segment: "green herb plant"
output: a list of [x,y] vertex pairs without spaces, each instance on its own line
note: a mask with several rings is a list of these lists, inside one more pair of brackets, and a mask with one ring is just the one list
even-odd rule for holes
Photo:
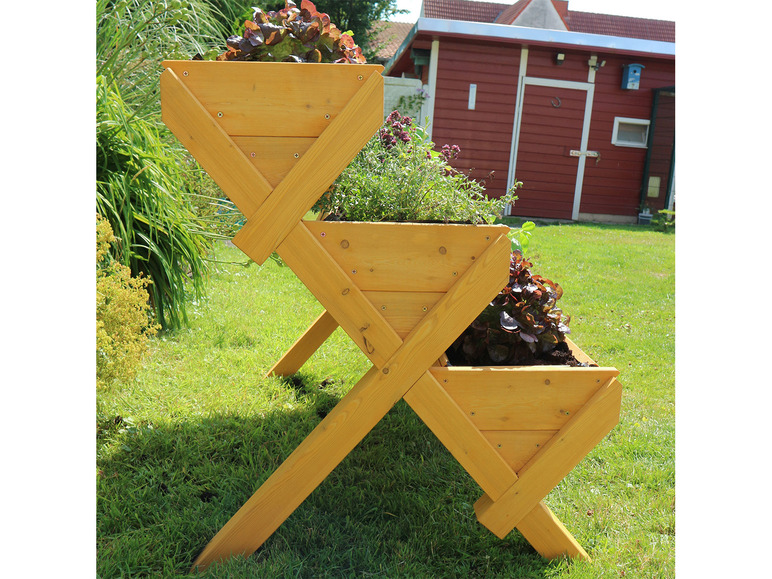
[[501,216],[504,208],[515,201],[514,188],[498,199],[487,198],[483,184],[454,169],[449,162],[461,152],[457,145],[445,145],[441,151],[436,151],[424,128],[414,123],[412,118],[393,111],[375,136],[366,145],[316,204],[315,210],[334,215],[338,219],[352,221],[425,221],[432,222],[491,223]]

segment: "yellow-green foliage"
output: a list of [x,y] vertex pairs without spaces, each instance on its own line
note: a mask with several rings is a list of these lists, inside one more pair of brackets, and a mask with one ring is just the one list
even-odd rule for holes
[[150,317],[149,295],[146,289],[151,280],[144,278],[132,278],[129,268],[113,260],[109,253],[110,244],[115,240],[112,229],[107,221],[97,215],[96,232],[96,278],[97,388],[104,388],[117,379],[127,379],[133,377],[147,349],[147,339],[156,333],[159,327]]

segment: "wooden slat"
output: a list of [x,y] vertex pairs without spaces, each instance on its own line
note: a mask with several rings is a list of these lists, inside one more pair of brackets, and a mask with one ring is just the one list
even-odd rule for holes
[[427,373],[405,394],[404,399],[488,496],[499,497],[515,482],[514,472],[504,459],[488,442],[444,390],[431,373]]
[[277,249],[281,257],[362,351],[377,367],[381,367],[385,362],[402,345],[402,340],[385,320],[380,313],[353,283],[348,275],[334,262],[307,228],[308,222],[299,222]]
[[364,291],[364,295],[376,308],[381,310],[383,316],[400,337],[404,338],[420,321],[435,304],[440,300],[444,293],[440,292],[396,292]]
[[233,243],[259,264],[263,263],[338,176],[382,124],[383,78],[378,74],[374,74],[359,83],[360,88],[341,112],[300,159],[280,184],[276,187],[257,212],[249,216],[248,221],[233,239]]
[[168,69],[161,74],[160,82],[161,90],[162,120],[244,215],[252,215],[273,190],[271,185],[244,155],[226,133],[213,119],[184,85],[172,70]]
[[563,366],[537,366],[533,367],[464,367],[432,368],[432,372],[459,406],[480,430],[558,430],[586,403],[588,399],[612,377],[619,374],[615,368],[574,368]]
[[518,530],[537,552],[543,557],[553,559],[564,556],[587,561],[592,560],[587,553],[560,521],[542,501],[516,526]]
[[556,434],[557,430],[526,431],[512,430],[510,431],[483,431],[482,434],[497,451],[506,462],[516,473]]
[[165,61],[163,66],[174,71],[228,135],[237,136],[272,136],[317,137],[327,129],[361,86],[358,77],[368,78],[372,75],[380,75],[383,68],[379,65],[352,65],[330,64],[230,62],[195,61]]
[[309,328],[268,372],[265,376],[288,376],[296,373],[318,348],[325,342],[338,326],[338,322],[325,309]]
[[491,240],[507,232],[508,228],[502,225],[482,225],[478,226],[460,225],[333,222],[308,222],[308,228],[336,261],[346,272],[356,272],[352,277],[360,289],[367,291],[400,291],[445,292],[467,270],[488,246]]
[[284,178],[315,141],[315,138],[281,137],[246,137],[239,136],[231,137],[233,141],[268,181],[275,188]]
[[479,521],[500,538],[506,536],[544,497],[554,487],[591,451],[618,422],[621,403],[621,385],[612,377],[593,397],[520,471],[518,481],[497,500],[485,495],[475,503],[475,510]]

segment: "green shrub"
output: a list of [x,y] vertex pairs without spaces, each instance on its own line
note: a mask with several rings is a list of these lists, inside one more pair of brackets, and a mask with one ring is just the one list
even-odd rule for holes
[[97,215],[96,229],[96,367],[98,388],[105,388],[115,381],[129,379],[134,376],[147,350],[147,339],[155,334],[158,328],[152,321],[147,288],[151,281],[144,277],[132,277],[129,268],[112,260],[109,247],[115,240],[112,229],[107,221]]
[[514,194],[514,188],[498,199],[489,199],[485,194],[484,185],[453,169],[449,163],[460,151],[456,145],[445,145],[440,153],[436,151],[423,128],[413,123],[411,118],[394,111],[389,116],[383,126],[359,153],[315,206],[317,210],[335,215],[344,220],[353,221],[421,221],[483,223],[491,223],[502,214],[504,207],[518,198]]
[[186,179],[187,153],[160,121],[159,80],[163,59],[187,59],[208,45],[220,42],[226,33],[217,24],[210,5],[205,0],[97,0],[96,11],[96,110],[96,209],[110,224],[117,238],[111,250],[114,258],[130,268],[133,276],[143,273],[154,281],[149,288],[156,317],[164,328],[178,328],[186,321],[185,300],[191,287],[197,294],[202,292],[206,270],[204,257],[210,250],[212,233],[205,221],[197,217],[191,196],[190,179]]
[[151,120],[134,116],[115,85],[108,85],[105,77],[97,77],[97,212],[109,222],[118,239],[112,250],[115,258],[129,268],[135,277],[141,273],[152,279],[151,298],[158,320],[164,328],[177,328],[187,321],[185,305],[187,287],[191,284],[197,293],[202,293],[206,266],[203,257],[210,250],[211,244],[202,223],[193,211],[180,164],[180,151],[162,141],[157,125]]

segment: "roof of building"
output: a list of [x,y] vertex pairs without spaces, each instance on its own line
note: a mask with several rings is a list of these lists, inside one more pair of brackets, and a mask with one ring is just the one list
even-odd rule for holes
[[395,54],[402,43],[413,27],[414,23],[380,21],[373,27],[378,31],[373,44],[380,47],[376,53],[375,62],[385,62]]
[[[661,20],[582,12],[569,10],[567,0],[550,0],[569,31],[573,32],[675,43],[675,22]],[[500,24],[508,25],[514,23],[533,0],[519,0],[513,4],[470,0],[423,0],[423,17],[435,19]],[[375,59],[379,62],[385,62],[395,55],[401,44],[413,28],[414,23],[391,22],[378,22],[381,29],[376,38],[376,42],[383,45],[379,50]]]
[[[570,31],[670,42],[675,42],[675,23],[670,21],[573,11],[568,8],[568,1],[553,0],[553,4]],[[533,0],[520,0],[512,4],[508,4],[467,0],[423,0],[424,16],[430,18],[506,24],[511,24]]]

